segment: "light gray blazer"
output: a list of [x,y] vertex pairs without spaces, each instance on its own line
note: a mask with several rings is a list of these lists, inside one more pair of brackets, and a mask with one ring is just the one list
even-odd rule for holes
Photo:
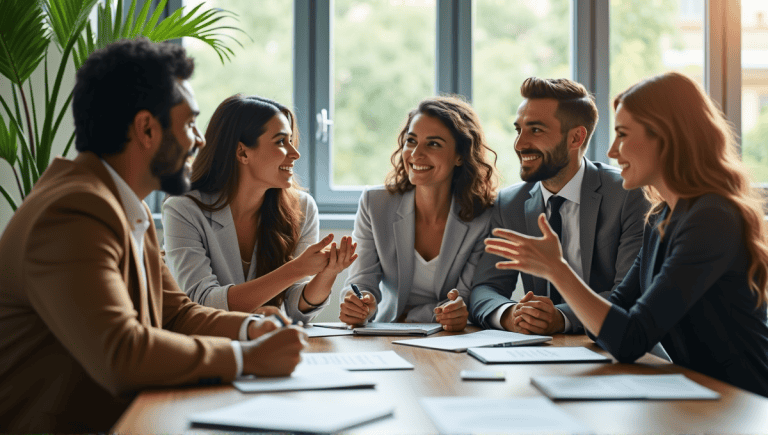
[[[635,260],[642,245],[644,218],[649,206],[640,189],[624,190],[619,170],[608,165],[584,159],[585,171],[581,187],[580,226],[581,259],[584,281],[596,292],[606,299],[623,279]],[[493,328],[490,320],[494,311],[510,301],[519,276],[522,280],[525,293],[530,291],[539,296],[547,296],[547,280],[513,270],[500,270],[495,268],[495,264],[504,259],[493,254],[483,253],[476,269],[470,303],[470,320],[484,328]],[[503,228],[538,237],[542,235],[537,222],[538,216],[545,211],[540,182],[526,182],[505,188],[499,194],[489,228]],[[583,326],[568,304],[562,303],[555,306],[569,319],[574,328],[572,332],[583,333]]]
[[[245,282],[233,218],[229,205],[213,213],[202,210],[187,196],[170,197],[163,205],[162,218],[164,229],[164,245],[167,265],[180,286],[194,302],[211,307],[228,310],[227,295],[230,287]],[[299,203],[304,216],[299,233],[300,239],[293,253],[294,257],[298,256],[309,246],[317,242],[319,235],[319,221],[316,203],[307,193],[299,191]],[[320,307],[304,314],[298,308],[301,293],[310,278],[305,278],[295,283],[287,290],[283,309],[292,319],[308,322],[328,303],[330,298]],[[216,199],[215,195],[201,194],[198,190],[188,193],[206,204],[212,204]],[[255,269],[258,246],[258,240],[252,256],[247,280],[255,279]]]
[[[342,298],[353,283],[373,294],[378,302],[377,312],[371,320],[378,322],[393,322],[403,313],[413,281],[415,255],[414,251],[415,231],[415,192],[411,191],[404,194],[390,194],[382,185],[364,190],[360,199],[352,237],[358,245],[356,252],[359,256],[349,269],[349,275],[340,294]],[[406,320],[416,322],[435,322],[433,308],[447,300],[447,293],[455,287],[467,302],[470,286],[476,264],[484,248],[483,239],[488,229],[491,213],[491,208],[470,222],[463,222],[458,215],[460,210],[458,202],[453,200],[443,237],[434,286],[434,303],[412,307]]]

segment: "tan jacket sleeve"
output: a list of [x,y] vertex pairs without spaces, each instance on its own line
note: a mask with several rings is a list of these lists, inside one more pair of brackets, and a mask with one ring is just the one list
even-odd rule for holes
[[[20,272],[31,304],[59,341],[95,381],[114,395],[151,386],[190,384],[215,380],[232,381],[235,371],[235,361],[229,338],[193,337],[151,326],[145,317],[138,314],[142,307],[139,280],[134,256],[130,255],[131,244],[126,222],[113,203],[92,192],[76,192],[58,199],[45,210],[32,227],[33,234],[19,250],[25,257]],[[163,269],[164,295],[162,302],[164,322],[177,331],[188,333],[218,333],[232,337],[237,318],[215,322],[216,314],[195,306],[183,299],[169,274]]]

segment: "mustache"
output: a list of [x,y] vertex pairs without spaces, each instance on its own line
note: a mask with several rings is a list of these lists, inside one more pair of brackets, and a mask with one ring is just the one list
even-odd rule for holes
[[543,153],[539,151],[530,149],[526,150],[516,151],[519,156],[526,155],[538,155],[543,156]]

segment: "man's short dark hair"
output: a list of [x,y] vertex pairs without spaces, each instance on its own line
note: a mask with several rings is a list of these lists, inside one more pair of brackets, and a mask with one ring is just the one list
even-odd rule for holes
[[188,79],[194,71],[194,62],[180,45],[168,43],[154,43],[145,38],[132,40],[121,40],[92,53],[77,72],[72,104],[76,136],[75,146],[78,151],[90,151],[100,156],[121,153],[127,143],[129,127],[140,110],[147,110],[158,119],[164,130],[170,126],[170,109],[182,101],[182,96],[175,81]]
[[598,119],[598,113],[594,98],[583,85],[568,79],[546,79],[531,77],[524,81],[521,87],[521,95],[527,99],[539,99],[550,98],[558,101],[558,107],[555,115],[561,124],[561,131],[563,135],[573,128],[584,125],[588,133],[582,146],[582,150],[586,147],[595,129]]

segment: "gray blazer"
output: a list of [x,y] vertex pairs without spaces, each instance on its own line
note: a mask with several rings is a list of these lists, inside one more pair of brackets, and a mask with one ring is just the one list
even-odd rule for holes
[[[360,199],[353,232],[353,240],[358,243],[357,252],[359,256],[349,269],[349,274],[340,296],[344,297],[352,282],[373,294],[378,302],[377,311],[372,320],[378,322],[393,322],[403,313],[413,281],[415,255],[414,251],[415,231],[415,192],[411,191],[404,194],[390,194],[382,185],[364,190]],[[458,215],[460,210],[458,202],[453,200],[443,237],[434,286],[434,303],[413,307],[409,312],[407,320],[417,322],[435,322],[433,308],[447,300],[447,293],[455,287],[464,299],[468,302],[469,288],[476,264],[484,248],[482,240],[487,231],[491,213],[491,208],[470,222],[463,222]]]
[[[187,196],[170,197],[163,205],[162,218],[164,229],[164,245],[167,265],[180,286],[192,300],[203,305],[228,310],[227,295],[230,287],[245,282],[234,222],[229,205],[213,213],[202,210]],[[299,201],[304,217],[299,233],[300,238],[293,255],[298,256],[309,246],[317,242],[319,234],[319,223],[317,206],[312,197],[300,190]],[[298,308],[300,295],[310,278],[304,278],[288,288],[283,308],[292,319],[308,322],[329,302],[330,297],[321,307],[304,314]],[[210,205],[215,201],[215,196],[193,191],[188,194]],[[258,246],[258,241],[252,256],[247,280],[255,279],[255,268]]]
[[[606,298],[622,280],[636,258],[641,247],[645,215],[649,206],[640,189],[628,191],[623,189],[620,171],[608,165],[583,159],[586,166],[581,188],[580,221],[580,238],[583,279],[596,292]],[[495,264],[504,259],[493,254],[483,253],[475,272],[470,303],[470,319],[484,328],[492,328],[490,321],[492,313],[503,304],[509,303],[519,275],[522,280],[525,292],[533,291],[535,295],[547,296],[547,281],[518,271],[496,269]],[[538,216],[545,211],[540,183],[527,182],[514,185],[504,189],[500,192],[489,228],[503,228],[534,236],[541,236],[537,221]],[[573,326],[573,332],[583,332],[583,326],[567,304],[563,303],[556,306],[566,316]]]

